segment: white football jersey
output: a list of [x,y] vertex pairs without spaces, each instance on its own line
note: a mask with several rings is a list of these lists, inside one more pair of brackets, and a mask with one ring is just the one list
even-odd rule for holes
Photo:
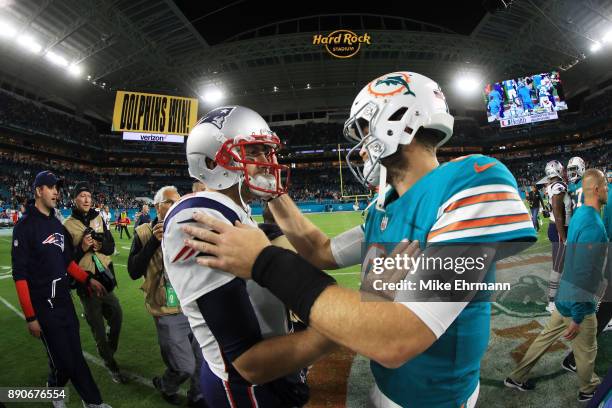
[[[200,297],[238,278],[228,273],[196,264],[197,252],[185,246],[184,241],[188,237],[180,228],[185,225],[200,226],[191,218],[195,211],[205,213],[225,222],[232,224],[237,220],[244,224],[257,227],[257,223],[253,221],[247,212],[228,197],[218,192],[204,191],[183,197],[171,207],[165,219],[162,246],[165,270],[180,302],[183,312],[188,318],[192,330],[202,349],[204,357],[210,368],[220,379],[227,380],[228,376],[219,344],[203,317],[196,302]],[[246,284],[248,294],[264,338],[288,333],[287,310],[279,299],[250,279]]]
[[555,181],[547,186],[546,191],[547,197],[548,195],[548,200],[551,206],[550,219],[551,222],[555,222],[554,215],[552,209],[552,199],[554,195],[563,194],[563,201],[565,212],[565,220],[564,225],[568,227],[571,216],[572,210],[572,201],[569,195],[566,184],[560,181]]

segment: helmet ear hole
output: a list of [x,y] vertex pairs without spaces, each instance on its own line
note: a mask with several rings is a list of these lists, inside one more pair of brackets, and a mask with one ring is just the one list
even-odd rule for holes
[[408,109],[407,107],[402,107],[397,110],[390,116],[389,115],[388,121],[400,121]]
[[211,159],[207,157],[205,159],[205,164],[207,169],[212,170],[217,166],[217,163],[215,162]]

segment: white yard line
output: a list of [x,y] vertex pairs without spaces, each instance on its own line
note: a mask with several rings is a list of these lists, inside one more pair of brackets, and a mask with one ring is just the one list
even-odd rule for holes
[[359,272],[338,272],[334,273],[330,273],[328,274],[332,276],[349,275],[358,275],[361,273]]
[[[154,388],[152,381],[140,375],[126,370],[122,370],[122,373],[130,379],[141,384],[149,387]],[[85,351],[82,352],[86,360],[100,367],[105,369],[103,361],[99,358]],[[8,308],[24,320],[24,314],[16,308],[9,302],[0,295],[0,302],[4,304]],[[179,393],[186,398],[187,394],[184,390],[180,390]]]

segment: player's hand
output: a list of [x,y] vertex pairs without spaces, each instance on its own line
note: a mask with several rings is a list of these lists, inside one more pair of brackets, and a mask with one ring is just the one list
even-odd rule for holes
[[[394,267],[392,268],[385,268],[381,274],[374,273],[371,269],[365,276],[361,284],[360,290],[369,294],[374,294],[388,300],[394,300],[397,291],[388,289],[384,290],[377,290],[373,287],[376,280],[380,280],[385,283],[398,283],[405,278],[410,271],[409,269],[399,268]],[[403,240],[395,246],[392,253],[387,258],[395,259],[398,254],[403,258],[405,254],[408,258],[415,258],[421,253],[418,240],[413,241]]]
[[87,252],[93,245],[94,241],[90,234],[88,234],[84,236],[81,243],[81,247],[83,251],[83,252]]
[[27,323],[28,325],[28,329],[31,335],[36,338],[40,338],[42,331],[42,330],[38,321],[39,320],[34,320],[32,321]]
[[90,281],[89,286],[90,288],[97,297],[101,297],[107,294],[107,292],[105,288],[100,282],[95,279],[91,278]]
[[573,319],[569,326],[566,330],[563,335],[564,338],[568,340],[573,340],[579,333],[580,329],[580,325],[575,322],[574,323]]
[[195,239],[188,239],[184,241],[187,246],[200,252],[211,255],[197,257],[197,263],[204,266],[225,271],[244,279],[250,279],[254,262],[263,249],[271,244],[264,232],[258,228],[247,226],[237,221],[235,227],[203,213],[195,212],[192,218],[202,225],[198,227],[185,226],[181,228],[185,233]]
[[163,237],[163,222],[158,222],[153,228],[153,234],[157,240],[161,242]]

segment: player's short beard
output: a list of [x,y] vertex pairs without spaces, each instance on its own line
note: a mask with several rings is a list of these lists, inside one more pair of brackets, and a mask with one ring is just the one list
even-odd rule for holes
[[400,145],[398,149],[391,155],[380,160],[381,164],[387,168],[387,179],[390,184],[395,185],[405,177],[406,173],[409,169],[409,163],[407,158],[403,153],[403,146]]
[[[257,187],[262,188],[269,190],[276,191],[276,179],[274,175],[268,174],[262,174],[261,173],[250,177],[249,183]],[[274,194],[270,193],[264,192],[254,189],[250,189],[251,194],[261,198],[269,198]]]

